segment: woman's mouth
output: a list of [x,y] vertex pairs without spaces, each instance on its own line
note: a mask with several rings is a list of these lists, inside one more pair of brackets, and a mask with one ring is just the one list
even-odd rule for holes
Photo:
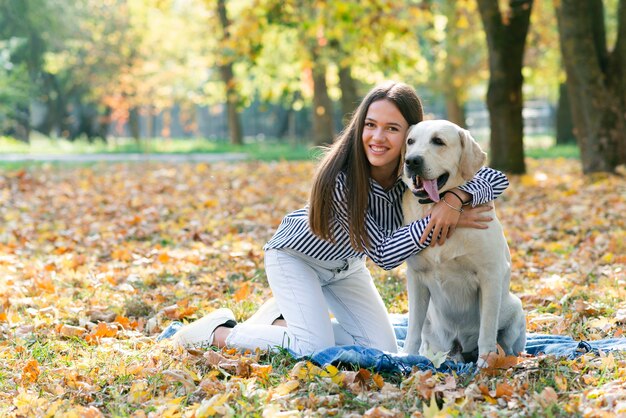
[[373,153],[377,154],[381,154],[387,151],[387,147],[382,146],[370,145],[370,149]]

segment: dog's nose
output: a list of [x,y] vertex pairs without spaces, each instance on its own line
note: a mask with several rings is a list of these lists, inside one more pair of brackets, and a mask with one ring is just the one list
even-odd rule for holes
[[407,169],[410,173],[414,173],[417,174],[421,172],[424,162],[423,157],[421,156],[414,156],[416,157],[407,158],[405,161],[405,165]]

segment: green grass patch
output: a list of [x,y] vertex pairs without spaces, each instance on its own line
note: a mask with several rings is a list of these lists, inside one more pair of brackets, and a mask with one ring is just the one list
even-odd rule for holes
[[[268,161],[284,160],[293,161],[314,159],[320,154],[318,149],[302,141],[271,139],[260,140],[247,139],[244,145],[233,145],[224,139],[211,140],[203,138],[155,138],[136,140],[129,138],[112,138],[106,142],[99,140],[91,142],[81,138],[71,142],[65,139],[48,137],[34,133],[29,144],[10,137],[0,136],[0,154],[22,154],[26,155],[45,154],[53,155],[84,154],[190,154],[215,154],[232,153],[245,154],[249,160]],[[525,140],[525,156],[536,159],[557,158],[580,159],[580,153],[576,144],[568,145],[554,145],[554,137],[547,135],[526,135]],[[47,164],[35,161],[0,162],[0,167],[6,169],[19,169],[25,165],[32,166]],[[483,141],[483,146],[488,150],[488,141]],[[53,164],[67,165],[67,162]]]
[[211,140],[200,138],[156,138],[136,140],[129,138],[111,138],[106,142],[98,140],[92,142],[82,139],[72,141],[33,134],[30,143],[25,143],[10,137],[0,136],[0,154],[45,154],[56,155],[79,154],[125,154],[129,153],[146,154],[190,154],[209,153],[213,154],[228,153],[246,153],[249,159],[265,161],[280,160],[307,160],[313,158],[316,153],[315,149],[308,144],[301,142],[274,139],[260,140],[248,140],[242,145],[233,145],[224,140]]
[[556,145],[545,148],[539,148],[541,147],[525,149],[525,153],[526,157],[538,159],[566,158],[569,159],[580,159],[580,151],[577,145],[573,144],[571,145]]

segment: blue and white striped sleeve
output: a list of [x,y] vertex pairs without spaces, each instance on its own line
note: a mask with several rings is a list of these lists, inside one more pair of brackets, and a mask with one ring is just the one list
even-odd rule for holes
[[505,174],[497,170],[487,167],[482,167],[476,174],[472,180],[461,186],[459,186],[459,189],[471,194],[472,198],[471,204],[474,206],[492,201],[501,195],[505,189],[509,186],[509,182]]
[[[432,234],[432,230],[424,244],[419,242],[430,219],[430,216],[413,222],[397,229],[390,235],[385,234],[385,225],[379,225],[370,214],[366,212],[365,225],[370,241],[370,246],[365,248],[365,254],[376,264],[386,270],[397,267],[409,257],[419,252],[430,245]],[[344,177],[340,177],[335,189],[333,203],[335,211],[334,221],[344,233],[349,234],[349,230],[346,197],[347,192],[345,186]]]
[[389,270],[398,266],[403,263],[406,259],[426,248],[430,245],[432,237],[432,230],[424,244],[419,242],[430,219],[430,216],[425,218],[417,220],[394,231],[392,235],[386,237],[380,230],[370,223],[371,219],[366,219],[366,223],[370,238],[370,248],[367,248],[365,252],[375,264],[384,269]]

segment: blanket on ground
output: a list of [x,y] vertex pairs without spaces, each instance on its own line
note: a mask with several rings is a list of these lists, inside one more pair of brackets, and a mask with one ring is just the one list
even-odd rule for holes
[[[423,356],[402,354],[401,350],[407,335],[408,316],[404,314],[390,314],[398,344],[399,353],[389,353],[376,349],[353,345],[329,347],[315,352],[307,356],[300,356],[293,353],[295,358],[302,359],[307,359],[321,366],[348,364],[381,372],[400,373],[409,373],[413,367],[435,370],[431,361]],[[626,351],[626,338],[617,338],[589,341],[578,341],[569,336],[528,333],[525,350],[527,354],[532,355],[546,354],[573,359],[585,353],[591,352],[595,353],[613,351]],[[460,373],[473,372],[476,368],[474,363],[456,363],[452,361],[446,361],[436,370],[443,371]],[[156,339],[160,340],[172,337],[182,324],[176,321],[170,324]]]
[[[379,372],[392,372],[409,373],[414,366],[424,370],[429,369],[435,370],[432,362],[425,357],[418,355],[397,354],[387,353],[377,349],[358,346],[336,346],[317,351],[306,358],[321,366],[329,364],[349,364],[375,370]],[[616,338],[591,341],[578,341],[569,336],[528,333],[525,352],[530,355],[548,354],[573,359],[585,353],[591,352],[626,351],[626,338]],[[407,333],[408,315],[390,315],[397,339],[400,353]],[[450,361],[445,361],[438,370],[460,373],[466,373],[475,370],[475,365],[471,363],[457,363]]]

